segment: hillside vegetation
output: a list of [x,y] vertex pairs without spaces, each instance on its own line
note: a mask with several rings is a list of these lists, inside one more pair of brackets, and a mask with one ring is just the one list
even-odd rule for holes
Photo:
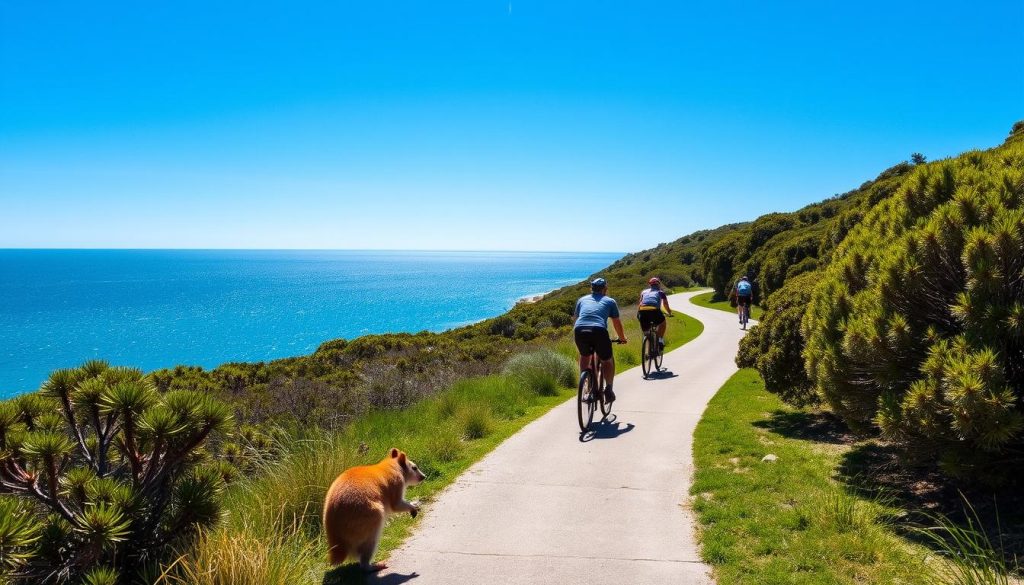
[[[290,553],[288,547],[317,540],[318,526],[307,523],[323,485],[295,486],[288,469],[345,446],[337,465],[363,460],[353,432],[374,420],[402,420],[411,409],[442,409],[452,421],[448,433],[431,435],[426,460],[480,453],[465,444],[490,435],[498,419],[509,415],[508,433],[535,413],[529,405],[550,406],[563,382],[526,383],[524,410],[474,405],[474,391],[498,400],[512,371],[495,378],[515,355],[553,347],[569,353],[572,304],[588,289],[585,280],[480,323],[442,333],[393,334],[327,341],[310,355],[261,363],[232,363],[209,370],[184,365],[146,374],[97,362],[55,374],[41,390],[0,404],[0,581],[107,584],[135,582],[168,558],[168,550],[185,550],[178,571],[203,554],[242,554],[231,547],[251,528],[266,552],[279,537],[279,563],[296,560],[306,572],[318,561]],[[626,256],[600,272],[623,307],[631,305],[649,277],[658,275],[669,287],[711,286],[720,301],[742,273],[752,277],[763,319],[742,342],[737,362],[758,369],[768,390],[792,405],[824,405],[857,433],[878,435],[897,448],[902,464],[940,465],[945,474],[992,483],[1015,483],[1021,476],[1024,364],[1024,123],[1017,123],[1004,145],[928,164],[920,155],[890,168],[851,191],[789,213],[771,213],[751,222],[702,231]],[[260,495],[280,489],[264,515],[282,514],[256,528],[245,524],[248,492]],[[635,343],[615,351],[622,367],[638,363]],[[223,505],[230,520],[228,531],[204,529],[218,520]],[[451,391],[466,399],[452,410],[444,402]],[[327,447],[308,449],[302,438],[312,436]],[[258,571],[252,582],[279,582]],[[341,469],[320,469],[317,482]],[[406,437],[392,428],[386,439]],[[129,564],[144,573],[121,572]],[[358,439],[380,450],[371,437]]]

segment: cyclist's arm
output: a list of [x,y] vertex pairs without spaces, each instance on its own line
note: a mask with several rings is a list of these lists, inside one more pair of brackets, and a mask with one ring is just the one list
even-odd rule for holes
[[624,343],[628,341],[625,334],[620,318],[616,317],[612,317],[611,320],[614,328],[620,340],[620,341]]
[[663,295],[662,300],[664,306],[668,315],[672,317],[672,312],[670,307],[668,301],[667,295]]

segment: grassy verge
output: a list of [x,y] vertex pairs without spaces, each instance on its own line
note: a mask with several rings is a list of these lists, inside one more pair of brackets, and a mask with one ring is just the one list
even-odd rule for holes
[[[736,309],[730,306],[729,300],[716,301],[712,301],[714,293],[710,292],[694,296],[689,300],[694,304],[703,307],[736,313]],[[751,309],[750,317],[756,320],[760,319],[763,312],[761,306],[753,305]]]
[[[742,370],[732,377],[711,401],[695,432],[694,454],[696,470],[691,494],[701,527],[702,557],[714,566],[719,585],[739,584],[935,583],[932,564],[925,561],[928,551],[896,535],[886,521],[903,513],[880,499],[870,500],[856,497],[833,480],[844,453],[851,448],[843,430],[825,415],[791,409],[765,390],[755,370]],[[762,461],[767,454],[776,455],[777,461]]]
[[[322,501],[327,487],[344,468],[379,461],[390,447],[400,447],[416,462],[429,478],[421,485],[411,488],[407,497],[428,502],[463,471],[511,435],[558,404],[574,396],[575,349],[570,340],[562,340],[543,359],[546,369],[557,383],[511,374],[468,379],[407,409],[375,412],[351,423],[343,432],[298,438],[288,446],[290,455],[268,467],[255,478],[232,485],[226,499],[227,517],[219,528],[202,536],[168,573],[165,583],[177,585],[273,585],[361,583],[364,577],[351,565],[328,572],[320,522]],[[671,350],[697,337],[704,327],[697,319],[676,312],[670,323],[665,346]],[[640,331],[635,319],[623,314],[630,344],[615,347],[620,371],[639,363]],[[394,516],[384,533],[378,558],[386,557],[407,535],[416,521],[405,515]],[[577,432],[568,420],[566,433]]]

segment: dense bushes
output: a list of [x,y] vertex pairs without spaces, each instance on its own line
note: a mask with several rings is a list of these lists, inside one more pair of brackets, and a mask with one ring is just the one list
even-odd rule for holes
[[813,289],[821,275],[812,272],[790,279],[774,298],[762,315],[760,323],[749,332],[741,341],[736,363],[741,367],[752,367],[757,369],[763,377],[766,389],[778,395],[788,403],[799,406],[818,403],[819,398],[805,372],[802,353],[805,345],[800,329],[800,325]]
[[1003,467],[1021,445],[1024,335],[1024,146],[1020,141],[988,152],[971,152],[954,159],[919,167],[896,194],[873,209],[843,243],[813,295],[804,324],[808,373],[821,396],[853,427],[868,428],[876,424],[886,436],[920,453],[941,457],[950,472],[979,474],[997,460]]
[[0,576],[17,583],[126,583],[155,568],[169,547],[219,519],[224,476],[233,474],[205,457],[204,447],[230,423],[230,411],[225,405],[200,392],[180,390],[159,394],[139,370],[109,367],[103,362],[93,361],[77,369],[55,371],[39,392],[0,403],[0,493],[8,494],[0,498]]

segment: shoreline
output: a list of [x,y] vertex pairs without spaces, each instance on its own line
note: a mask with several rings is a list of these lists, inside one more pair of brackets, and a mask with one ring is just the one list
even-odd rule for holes
[[[522,296],[515,301],[515,305],[517,306],[521,304],[533,304],[538,302],[543,299],[548,295],[565,287],[559,287],[561,288],[552,289],[542,293]],[[565,285],[569,287],[573,285]]]

